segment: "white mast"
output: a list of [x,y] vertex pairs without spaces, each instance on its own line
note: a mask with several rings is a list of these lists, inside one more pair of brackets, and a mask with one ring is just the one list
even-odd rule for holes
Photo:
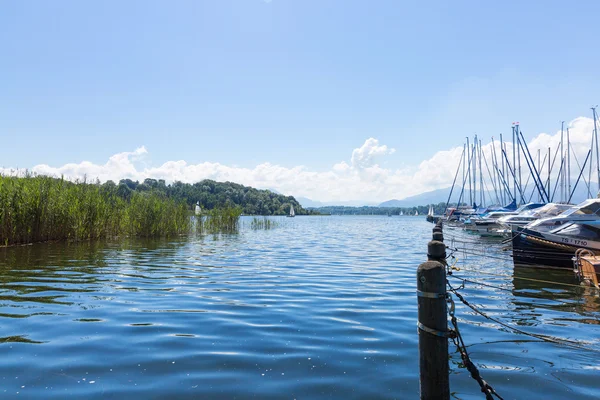
[[516,146],[515,127],[513,122],[512,131],[512,147],[513,169],[513,174],[514,182],[513,180],[514,199],[517,200],[517,184],[516,163]]
[[[537,169],[540,173],[541,175],[541,164],[540,166],[541,158],[541,151],[542,150],[538,149],[537,160]],[[541,202],[541,195],[538,190],[538,202]]]
[[477,161],[478,157],[477,150],[478,152],[477,143],[477,136],[476,134],[474,138],[473,149],[473,186],[474,190],[473,194],[474,202],[478,202],[477,197],[477,170],[478,166]]
[[560,178],[561,196],[561,202],[564,202],[564,186],[565,188],[564,181],[564,154],[563,143],[564,121],[562,121],[561,124],[561,139],[560,143],[561,159],[561,171],[560,169],[561,174]]
[[[569,129],[567,126],[567,173],[568,191],[568,195],[570,198],[571,192],[571,175],[570,150],[570,140]],[[566,200],[569,201],[569,198]]]
[[472,153],[469,141],[469,139],[467,136],[467,157],[468,155],[467,162],[467,172],[469,187],[469,206],[470,208],[473,204],[472,190],[471,171],[471,159]]
[[483,173],[482,164],[482,158],[483,154],[482,150],[481,141],[480,139],[478,143],[479,145],[479,155],[480,185],[480,204],[483,208],[485,196],[484,189]]
[[600,191],[600,159],[599,152],[598,139],[597,126],[596,107],[591,108],[593,112],[594,130],[594,135],[596,142],[596,153],[597,171],[598,187],[599,193]]

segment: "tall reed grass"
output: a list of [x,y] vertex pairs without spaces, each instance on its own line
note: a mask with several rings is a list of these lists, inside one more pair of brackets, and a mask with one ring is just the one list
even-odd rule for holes
[[196,216],[196,224],[197,230],[206,233],[237,233],[239,230],[239,220],[243,210],[239,207],[224,207],[222,208],[215,208],[206,212],[203,216]]
[[169,236],[188,232],[190,224],[187,207],[184,202],[177,202],[159,193],[149,192],[133,192],[126,198],[119,196],[116,185],[101,185],[97,183],[74,182],[43,176],[12,177],[0,175],[0,245],[20,244],[54,240],[83,240],[122,236],[141,236],[146,237]]
[[278,226],[278,222],[266,217],[259,218],[254,216],[250,224],[250,228],[254,230],[267,230],[272,229]]

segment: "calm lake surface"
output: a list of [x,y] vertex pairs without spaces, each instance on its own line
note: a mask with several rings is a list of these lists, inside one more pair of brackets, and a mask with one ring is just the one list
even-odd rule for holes
[[[416,312],[416,268],[426,257],[426,245],[433,227],[421,217],[329,217],[274,218],[280,226],[268,231],[252,231],[246,218],[239,234],[183,238],[174,240],[44,244],[0,249],[0,398],[105,398],[318,399],[325,398],[416,399],[419,393]],[[506,399],[600,399],[600,300],[579,287],[569,271],[543,271],[515,268],[500,243],[445,228],[446,242],[456,237],[455,246],[481,252],[485,257],[458,252],[459,275],[494,287],[468,282],[462,292],[465,298],[495,318],[524,330],[582,342],[582,349],[544,342],[508,331],[457,303],[457,313],[465,341],[483,377]],[[457,399],[482,399],[478,385],[459,364],[460,357],[451,343],[451,390]]]

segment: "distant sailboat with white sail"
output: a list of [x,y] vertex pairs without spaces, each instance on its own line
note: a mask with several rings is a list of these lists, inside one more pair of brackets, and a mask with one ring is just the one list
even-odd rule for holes
[[199,200],[195,206],[195,215],[200,215],[201,213],[201,208],[199,204]]
[[295,217],[295,212],[292,204],[290,207],[290,215],[289,213],[288,217]]
[[402,210],[401,212],[400,210],[400,214],[398,215],[403,216],[404,215]]
[[419,214],[417,209],[415,212],[415,216],[418,216]]

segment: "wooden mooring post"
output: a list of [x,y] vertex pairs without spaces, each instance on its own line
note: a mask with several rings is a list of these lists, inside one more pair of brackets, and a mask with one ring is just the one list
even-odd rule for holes
[[420,399],[425,400],[445,400],[450,399],[448,354],[448,327],[446,293],[446,273],[444,263],[446,255],[441,222],[433,228],[433,240],[428,243],[428,261],[419,266],[417,272],[418,318],[420,381]]

